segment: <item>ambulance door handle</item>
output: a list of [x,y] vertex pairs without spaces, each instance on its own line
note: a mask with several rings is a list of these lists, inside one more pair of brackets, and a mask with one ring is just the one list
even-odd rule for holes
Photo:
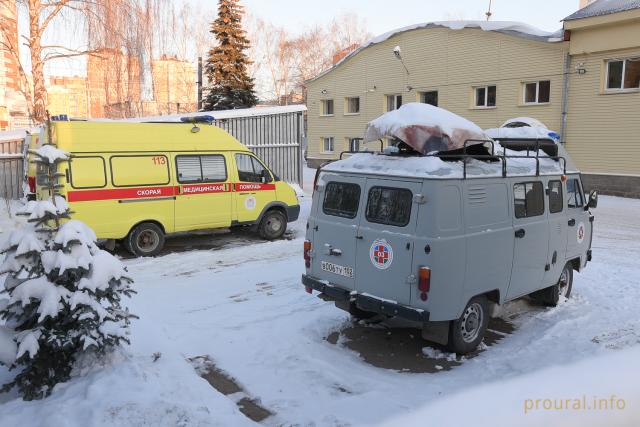
[[254,195],[257,193],[253,192],[246,192],[242,193],[239,193],[239,195]]
[[574,226],[576,222],[576,220],[575,219],[571,219],[568,221],[568,225],[570,226]]
[[524,237],[526,233],[524,229],[519,229],[515,231],[515,237],[518,238],[522,238]]

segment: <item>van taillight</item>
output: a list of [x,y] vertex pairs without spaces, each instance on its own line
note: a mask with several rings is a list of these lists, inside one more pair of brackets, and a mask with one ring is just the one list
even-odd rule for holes
[[305,267],[310,269],[311,265],[311,257],[310,253],[311,249],[311,243],[309,240],[305,240],[304,243],[304,253]]
[[35,193],[36,191],[36,178],[34,177],[29,176],[28,179],[28,185],[30,193]]
[[428,298],[428,294],[427,294],[430,290],[430,281],[431,273],[430,268],[426,267],[420,267],[419,272],[418,289],[420,292],[420,299],[425,302]]

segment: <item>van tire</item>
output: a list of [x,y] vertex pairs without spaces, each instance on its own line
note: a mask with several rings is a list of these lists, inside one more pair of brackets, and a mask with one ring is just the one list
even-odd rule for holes
[[266,240],[274,240],[282,237],[286,230],[287,226],[287,218],[280,210],[269,210],[263,217],[259,225],[258,230],[260,237]]
[[158,225],[149,222],[145,222],[134,227],[125,239],[125,246],[134,256],[141,257],[149,257],[158,255],[164,246],[165,240],[164,232],[162,230]]
[[464,310],[460,318],[452,321],[449,330],[449,337],[447,345],[448,350],[460,354],[466,354],[475,350],[482,341],[486,332],[489,320],[489,305],[485,296],[476,296],[469,301]]
[[533,299],[549,307],[556,307],[560,301],[560,297],[569,298],[572,290],[573,272],[573,264],[570,262],[565,265],[562,271],[557,283],[552,286],[530,294]]

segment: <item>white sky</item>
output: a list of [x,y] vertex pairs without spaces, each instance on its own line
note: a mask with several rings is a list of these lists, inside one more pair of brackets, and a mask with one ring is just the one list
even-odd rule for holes
[[[417,23],[438,20],[469,19],[484,19],[490,0],[313,0],[242,0],[242,4],[254,15],[295,32],[301,31],[305,28],[331,21],[334,16],[347,12],[354,12],[366,21],[369,31],[375,35],[394,29]],[[492,20],[506,20],[521,21],[545,30],[554,31],[561,28],[560,20],[578,9],[579,0],[492,0]],[[209,9],[215,9],[218,2],[210,0],[188,0],[199,7]]]

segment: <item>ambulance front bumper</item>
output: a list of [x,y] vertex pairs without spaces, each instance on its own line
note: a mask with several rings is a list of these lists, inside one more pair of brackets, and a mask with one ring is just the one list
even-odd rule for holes
[[415,309],[392,302],[380,299],[370,295],[360,294],[343,289],[337,286],[304,274],[302,277],[302,283],[307,289],[310,288],[322,293],[325,299],[336,301],[351,301],[358,308],[363,311],[372,312],[392,317],[397,317],[412,321],[425,323],[429,321],[429,312],[422,310]]

